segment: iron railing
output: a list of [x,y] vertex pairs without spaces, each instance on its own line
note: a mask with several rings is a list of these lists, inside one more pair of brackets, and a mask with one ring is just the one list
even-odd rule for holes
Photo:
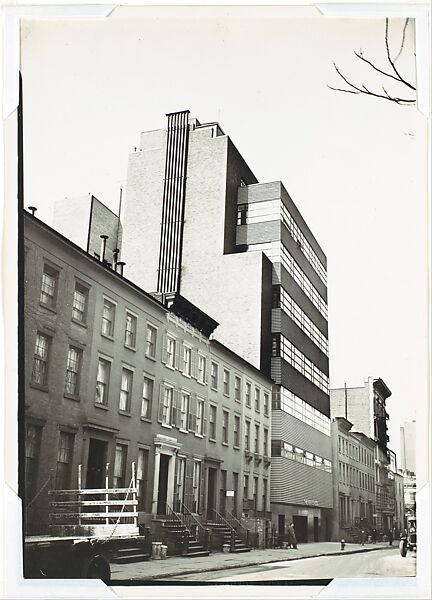
[[250,538],[251,538],[249,529],[246,528],[230,511],[226,510],[226,519],[230,525],[236,532],[237,535],[245,545],[250,546]]
[[210,530],[202,525],[202,524],[194,514],[185,506],[183,502],[179,501],[180,511],[174,513],[191,535],[207,550],[209,549],[210,541]]

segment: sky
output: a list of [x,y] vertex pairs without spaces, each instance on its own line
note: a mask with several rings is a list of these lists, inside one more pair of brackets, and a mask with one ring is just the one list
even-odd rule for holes
[[[357,49],[381,66],[385,65],[384,20],[326,18],[311,10],[309,18],[298,18],[299,12],[288,8],[160,8],[120,9],[106,19],[58,21],[52,19],[26,22],[21,31],[21,55],[24,91],[25,204],[39,207],[37,216],[51,225],[53,204],[58,199],[91,193],[116,211],[120,190],[126,181],[128,156],[139,143],[139,132],[166,127],[165,113],[187,109],[202,122],[219,121],[260,182],[281,180],[328,257],[330,387],[360,386],[370,376],[383,378],[393,394],[388,401],[390,445],[399,454],[399,427],[406,420],[423,419],[427,409],[427,270],[426,121],[415,107],[400,106],[384,100],[332,91],[327,85],[340,86],[332,61],[352,79],[380,90],[381,78],[352,54]],[[406,31],[406,47],[397,64],[410,81],[415,82],[412,23]],[[403,21],[390,21],[390,45],[397,53]],[[406,93],[389,83],[388,91]]]

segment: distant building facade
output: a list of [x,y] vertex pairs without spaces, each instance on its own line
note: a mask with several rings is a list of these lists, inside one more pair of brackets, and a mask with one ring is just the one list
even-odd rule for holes
[[394,454],[388,447],[389,442],[387,423],[389,416],[386,410],[386,401],[392,393],[382,379],[369,377],[362,387],[332,389],[330,393],[331,412],[332,418],[343,417],[353,424],[353,430],[362,433],[376,442],[375,459],[375,489],[376,495],[374,519],[376,529],[385,532],[393,528],[395,516],[395,499],[394,478],[393,474],[396,470]]
[[[269,494],[271,421],[270,414],[271,379],[221,344],[209,338],[217,323],[180,295],[173,297],[168,307],[35,218],[24,214],[25,372],[25,533],[46,533],[49,520],[48,489],[76,489],[78,465],[82,466],[82,486],[89,488],[104,488],[106,476],[111,487],[127,487],[131,481],[133,461],[136,468],[140,523],[151,528],[154,519],[170,510],[181,511],[183,506],[204,522],[212,518],[214,511],[246,518],[267,528],[271,503]],[[252,461],[244,460],[251,452]]]
[[374,516],[376,508],[375,481],[375,462],[376,442],[362,433],[351,431],[353,425],[343,417],[336,417],[332,422],[332,428],[333,464],[334,468],[333,477],[334,484],[333,491],[334,497],[333,501],[332,538],[335,542],[341,539],[348,541],[359,541],[358,536],[362,529],[370,531],[375,525]]
[[405,422],[403,426],[400,429],[401,466],[400,467],[405,471],[410,471],[416,474],[416,421],[409,422]]

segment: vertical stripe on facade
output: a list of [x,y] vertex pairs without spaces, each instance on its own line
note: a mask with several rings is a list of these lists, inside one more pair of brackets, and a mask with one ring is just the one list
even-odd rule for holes
[[157,291],[164,293],[179,291],[184,214],[186,176],[187,168],[187,155],[189,131],[188,119],[189,111],[168,114],[168,129],[166,153],[162,214]]

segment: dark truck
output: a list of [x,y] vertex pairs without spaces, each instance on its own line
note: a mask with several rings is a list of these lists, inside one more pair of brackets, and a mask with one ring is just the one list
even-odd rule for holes
[[50,490],[50,535],[26,536],[24,543],[24,577],[29,578],[99,578],[108,584],[111,576],[110,562],[123,550],[133,547],[142,548],[148,540],[139,534],[137,506],[137,492],[134,474],[129,488],[112,488],[106,487],[102,489],[81,489],[80,484],[76,490]]

